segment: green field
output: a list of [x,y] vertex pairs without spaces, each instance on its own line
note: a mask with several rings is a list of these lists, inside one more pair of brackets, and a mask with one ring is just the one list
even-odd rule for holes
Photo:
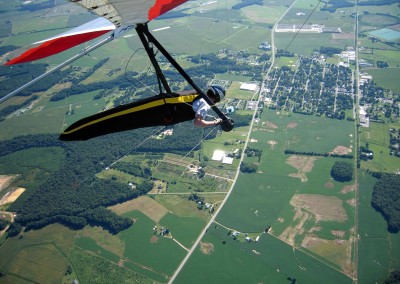
[[205,221],[195,217],[180,217],[170,213],[169,213],[161,219],[160,222],[161,225],[169,229],[173,238],[177,240],[187,248],[189,248],[193,245],[194,241],[201,231],[205,225]]
[[[152,229],[156,224],[150,219],[142,213],[133,211],[125,215],[126,217],[135,218],[136,220],[134,225],[120,234],[125,243],[124,257],[128,258],[128,259],[140,264],[145,267],[150,267],[152,271],[159,273],[161,275],[172,275],[177,266],[184,255],[185,250],[182,248],[170,238],[155,236]],[[156,237],[156,240],[152,241],[152,237]]]
[[366,161],[362,161],[361,165],[363,169],[367,169],[372,171],[377,172],[385,171],[394,172],[400,169],[399,158],[394,156],[391,156],[389,147],[390,145],[390,138],[389,134],[390,128],[394,126],[390,124],[370,123],[370,128],[361,128],[360,140],[361,146],[366,146],[367,142],[370,150],[374,151],[374,159]]
[[[294,249],[290,246],[269,235],[262,234],[259,241],[250,243],[233,240],[232,236],[228,236],[227,231],[219,226],[212,225],[201,242],[212,246],[212,250],[208,253],[201,252],[198,247],[194,254],[177,278],[175,283],[203,283],[206,281],[209,283],[225,283],[229,282],[242,283],[287,283],[289,278],[294,278],[301,283],[320,283],[321,278],[328,283],[352,283],[351,279],[332,268],[328,265],[319,261],[310,255],[300,250]],[[196,277],[192,277],[194,271],[207,271],[207,273],[196,273]]]
[[[263,109],[259,122],[253,126],[248,147],[262,151],[261,157],[244,157],[243,162],[257,165],[257,173],[240,174],[229,199],[174,283],[382,283],[392,269],[400,268],[400,235],[387,233],[387,224],[383,217],[371,207],[371,195],[375,179],[366,174],[364,170],[393,172],[400,169],[399,158],[389,156],[389,128],[398,125],[371,123],[370,128],[360,128],[360,144],[374,151],[374,160],[361,161],[361,169],[357,172],[358,182],[340,183],[331,178],[330,171],[335,161],[345,161],[355,165],[356,160],[330,157],[315,157],[283,154],[286,149],[302,152],[328,153],[342,146],[355,155],[355,122]],[[236,157],[231,166],[210,160],[215,150],[234,151],[243,150],[249,127],[238,127],[228,133],[223,132],[214,139],[202,141],[202,148],[184,156],[168,153],[144,153],[128,155],[117,161],[150,167],[156,185],[162,183],[168,194],[149,194],[142,208],[125,208],[123,215],[134,220],[132,227],[114,235],[98,227],[87,227],[77,232],[56,223],[39,230],[33,230],[13,238],[0,237],[0,261],[1,283],[71,283],[75,278],[81,283],[167,283],[211,217],[208,209],[198,209],[198,204],[187,199],[193,191],[218,208],[230,187],[240,160]],[[240,0],[229,0],[201,5],[194,1],[187,1],[184,11],[191,16],[149,22],[149,30],[169,26],[166,30],[155,31],[154,35],[185,69],[194,66],[189,56],[213,53],[225,49],[257,55],[265,54],[258,47],[261,42],[271,41],[271,28],[294,1],[264,1],[264,6],[252,5],[238,10],[230,8]],[[323,24],[330,27],[340,27],[345,34],[275,33],[276,48],[295,53],[295,57],[278,57],[274,67],[290,66],[294,72],[299,56],[310,55],[321,46],[345,49],[354,45],[354,8],[342,8],[333,13],[316,10],[307,18],[316,5],[323,6],[319,1],[298,0],[280,24]],[[93,100],[99,91],[80,94],[53,103],[48,98],[62,85],[40,94],[40,100],[22,115],[10,117],[1,122],[0,141],[27,134],[59,133],[74,121],[97,112],[122,93],[110,88],[105,99]],[[90,13],[73,12],[69,15],[52,15],[54,8],[32,12],[16,10],[22,5],[16,1],[0,0],[0,45],[25,46],[39,40],[58,34],[93,18]],[[136,33],[133,29],[125,37],[121,37],[73,63],[85,70],[108,56],[109,61],[82,84],[115,79],[126,71],[149,72],[149,62]],[[66,156],[60,147],[22,150],[0,158],[0,174],[20,175],[12,185],[35,189],[58,169]],[[400,56],[396,47],[362,37],[358,45],[372,49],[374,54],[360,53],[362,59],[387,61],[391,68],[381,69],[373,68],[362,70],[371,74],[378,85],[399,94]],[[397,3],[392,5],[359,7],[361,33],[398,23],[399,8]],[[246,74],[230,74],[228,70],[213,79],[232,80],[227,99],[245,100],[253,99],[253,93],[238,89],[241,83],[250,80]],[[124,184],[141,184],[145,179],[112,168],[98,173],[97,178],[111,179]],[[89,43],[40,61],[53,66],[78,53]],[[188,164],[202,165],[208,175],[200,179],[188,170]],[[162,216],[153,212],[148,199],[165,211]],[[0,107],[22,102],[25,98],[14,97]],[[159,233],[162,228],[168,228],[171,233],[163,237]],[[254,114],[249,110],[239,110],[238,114]],[[326,59],[330,63],[338,63],[337,57]],[[232,235],[233,230],[241,233],[237,238]],[[10,18],[12,27],[4,25]]]
[[59,225],[51,225],[39,231],[32,231],[25,233],[23,238],[16,237],[8,239],[0,248],[1,259],[0,266],[1,270],[7,272],[10,283],[23,283],[26,281],[40,283],[59,283],[63,277],[68,266],[68,261],[67,256],[72,246],[76,232]]
[[399,234],[390,234],[387,230],[387,224],[382,215],[371,207],[372,190],[375,179],[364,173],[360,172],[360,185],[359,198],[360,202],[359,209],[359,257],[358,255],[359,265],[358,273],[360,283],[381,282],[388,276],[388,271],[399,268],[399,254],[400,238]]
[[374,80],[377,84],[378,85],[391,90],[394,92],[399,93],[400,91],[400,87],[397,81],[397,80],[400,76],[400,68],[395,67],[397,68],[374,69],[368,69],[368,74],[372,75]]
[[[272,226],[272,234],[297,246],[303,246],[303,242],[310,236],[311,230],[313,236],[323,239],[329,245],[310,247],[309,252],[322,261],[328,263],[336,269],[347,269],[343,259],[352,262],[351,256],[346,254],[346,246],[349,250],[351,244],[351,229],[354,225],[354,207],[348,204],[354,197],[354,192],[343,192],[345,187],[351,187],[352,183],[343,184],[332,180],[330,176],[330,171],[335,161],[342,159],[318,157],[312,160],[313,166],[309,170],[296,168],[288,163],[290,155],[284,155],[283,151],[290,148],[298,151],[322,153],[332,151],[336,146],[345,145],[349,149],[353,148],[352,133],[354,126],[351,122],[317,118],[312,116],[278,114],[274,111],[265,109],[258,126],[253,130],[251,138],[257,140],[248,146],[264,151],[258,165],[258,172],[253,174],[244,174],[240,175],[233,192],[217,219],[219,223],[239,231],[248,233],[255,232],[262,233],[267,226]],[[301,215],[304,221],[300,220],[291,203],[294,197],[303,194],[310,194],[315,197],[321,198],[319,202],[324,202],[325,198],[332,198],[339,204],[344,216],[337,221],[316,221],[314,214],[308,215]],[[336,247],[334,241],[337,237],[333,234],[336,230],[341,232],[345,245]],[[302,232],[289,237],[287,229],[300,226]],[[252,158],[245,158],[249,162],[257,162]],[[317,232],[312,228],[321,227]],[[302,162],[305,158],[295,158]]]

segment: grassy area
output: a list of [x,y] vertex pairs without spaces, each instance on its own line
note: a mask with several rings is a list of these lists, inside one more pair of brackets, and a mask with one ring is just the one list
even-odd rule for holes
[[[233,98],[243,100],[250,100],[254,95],[254,93],[252,91],[240,90],[240,85],[241,87],[242,82],[233,82],[229,88],[227,98]],[[246,80],[245,82],[247,82]]]
[[390,124],[370,123],[370,127],[366,128],[360,128],[360,140],[361,146],[365,146],[368,142],[368,148],[374,152],[374,160],[362,161],[361,165],[363,169],[368,169],[372,171],[379,172],[383,171],[390,172],[394,172],[400,169],[399,164],[399,158],[390,155],[390,148],[389,150],[390,143],[389,138],[390,140],[389,132],[390,128],[394,126]]
[[[283,283],[287,282],[289,278],[304,283],[319,283],[321,279],[328,279],[333,283],[351,283],[351,279],[330,267],[329,264],[322,262],[312,256],[290,246],[269,235],[261,235],[259,241],[250,243],[233,240],[232,236],[228,236],[228,231],[218,226],[213,225],[209,229],[202,241],[203,245],[203,249],[197,248],[193,256],[176,279],[176,283],[203,283],[206,281],[213,283],[225,283],[234,280],[240,283]],[[191,277],[195,271],[207,271],[207,273],[196,273],[196,278]],[[272,253],[272,247],[274,251],[279,251],[279,254]],[[214,263],[218,263],[217,267]]]
[[[350,254],[352,242],[351,237],[351,231],[354,224],[354,215],[352,183],[344,184],[333,181],[330,175],[330,170],[337,159],[331,158],[286,155],[282,152],[286,149],[294,149],[298,151],[323,153],[333,151],[337,146],[344,145],[349,152],[354,144],[352,136],[354,125],[346,121],[341,121],[294,114],[277,113],[270,110],[264,110],[260,121],[251,134],[252,142],[249,147],[263,150],[260,161],[255,158],[245,158],[244,162],[257,163],[258,167],[258,173],[240,175],[230,198],[218,217],[217,221],[226,226],[243,232],[261,232],[268,226],[272,226],[271,233],[275,236],[296,247],[301,247],[316,257],[340,270],[351,274],[351,267],[352,258]],[[343,212],[343,217],[338,219],[339,213],[332,215],[330,220],[320,219],[322,215],[328,216],[326,210],[333,199],[337,203],[336,212]],[[294,202],[304,194],[308,194],[316,203],[309,202],[305,196],[301,204]],[[313,243],[308,242],[310,236],[324,241]],[[320,203],[322,212],[316,207]],[[338,246],[337,239],[341,240]],[[338,231],[341,236],[337,237]]]
[[78,236],[75,240],[75,246],[76,246],[83,249],[88,252],[90,252],[110,261],[115,263],[119,263],[118,262],[120,258],[119,256],[112,253],[105,249],[101,246],[97,244],[97,242],[93,239],[88,237],[82,236]]
[[[353,256],[352,243],[355,209],[353,205],[354,191],[343,190],[355,184],[334,182],[328,173],[337,158],[298,159],[300,167],[290,164],[290,156],[282,154],[285,149],[300,151],[330,152],[340,145],[353,150],[354,123],[349,122],[264,110],[259,124],[250,135],[255,141],[248,146],[264,151],[261,158],[245,158],[244,162],[257,163],[259,172],[252,174],[241,174],[232,194],[217,220],[225,226],[248,234],[253,238],[260,236],[259,242],[246,243],[244,234],[234,241],[228,230],[216,224],[211,226],[203,239],[203,251],[198,247],[175,283],[284,283],[295,279],[302,283],[319,283],[323,281],[334,283],[349,283],[353,281],[343,273],[351,274]],[[205,202],[219,204],[226,194],[210,194],[216,191],[227,191],[232,182],[207,176],[200,180],[194,174],[189,174],[185,164],[211,157],[215,149],[232,151],[243,146],[234,142],[245,139],[249,127],[243,127],[204,142],[202,150],[195,153],[194,159],[168,155],[174,161],[183,161],[183,166],[162,160],[162,156],[154,159],[144,154],[126,156],[121,160],[130,164],[140,160],[151,167],[153,177],[168,185],[168,195],[152,195],[152,201],[161,204],[168,213],[159,220],[149,217],[150,205],[141,211],[126,209],[124,215],[135,220],[135,224],[116,236],[96,227],[88,227],[77,233],[59,225],[48,226],[41,230],[27,232],[23,238],[2,239],[0,269],[9,273],[2,281],[13,283],[35,282],[46,283],[70,282],[77,277],[81,283],[166,282],[187,252],[171,238],[154,234],[153,226],[169,227],[172,237],[189,248],[211,216],[206,210],[199,210],[196,203],[188,200],[188,194],[197,190],[204,191]],[[191,9],[192,17],[155,21],[150,22],[150,30],[170,25],[170,29],[153,33],[168,50],[181,56],[179,60],[185,69],[193,65],[185,60],[186,56],[210,53],[226,48],[262,54],[258,43],[270,40],[271,26],[293,1],[284,0],[263,6],[253,5],[239,11],[233,10],[225,13],[219,3],[213,3],[213,8],[201,14],[199,6]],[[370,199],[373,179],[363,176],[360,182],[359,265],[359,283],[380,282],[387,276],[388,270],[400,266],[400,237],[386,233],[386,224],[381,215],[371,208]],[[104,100],[92,101],[97,92],[81,94],[58,102],[49,102],[46,96],[51,90],[42,95],[41,100],[31,112],[1,122],[0,140],[5,140],[22,134],[57,133],[76,120],[99,111],[108,102]],[[87,83],[112,79],[107,73],[112,69],[122,69],[112,76],[123,75],[124,70],[141,72],[150,66],[134,30],[125,37],[120,38],[75,62],[76,66],[91,67],[104,57],[112,57],[101,70],[85,81]],[[20,184],[33,185],[59,167],[64,156],[61,148],[24,150],[0,159],[0,172],[23,175]],[[41,12],[30,14],[29,20],[32,25],[26,25],[27,19],[22,20],[24,12],[14,19],[13,33],[21,33],[3,40],[1,44],[25,45],[65,30],[64,26],[76,23],[79,19],[65,16],[44,20],[38,16]],[[375,155],[374,161],[362,162],[362,168],[377,171],[398,169],[398,159],[388,155],[389,124],[374,124],[368,129],[361,129],[361,145],[368,142]],[[354,38],[336,38],[329,34],[283,34],[276,34],[277,47],[298,54],[310,55],[316,48],[316,42],[322,46],[343,48],[354,43]],[[390,61],[392,69],[368,69],[378,84],[398,92],[398,52],[376,49],[373,55],[362,55],[366,59]],[[338,201],[338,212],[346,213],[343,221],[317,219],[317,209],[308,207],[307,198],[301,200],[306,206],[294,205],[295,198],[304,194],[310,197],[320,196],[322,201]],[[353,32],[353,19],[336,12],[332,15],[317,10],[308,21],[341,27],[344,32]],[[382,20],[382,24],[390,24],[392,18],[376,13],[396,13],[398,7],[393,5],[389,9],[378,6],[365,7],[372,15],[362,15],[363,29],[369,28],[370,21]],[[311,12],[318,1],[300,0],[282,23],[304,23],[305,17],[296,17],[298,11]],[[235,80],[227,97],[245,100],[252,98],[252,93],[239,90],[239,81],[247,81],[248,77],[222,74],[216,78]],[[240,160],[235,159],[232,167],[208,160],[205,172],[231,178]],[[113,179],[124,183],[132,182],[139,183],[144,179],[111,169],[100,173],[99,177]],[[80,51],[82,46],[42,61],[53,65]],[[281,57],[275,66],[291,66],[296,64],[297,57]],[[74,271],[71,275],[63,276],[69,265],[73,266]],[[314,238],[319,240],[306,246],[307,238]],[[272,226],[269,234],[262,233],[267,226]],[[226,6],[232,6],[240,1],[228,1]],[[372,47],[383,48],[384,44],[376,43]],[[65,115],[71,106],[74,115]],[[56,30],[46,30],[50,23]],[[308,162],[312,167],[308,170],[304,168]],[[1,5],[9,4],[0,0]],[[345,10],[353,12],[353,7]]]
[[145,267],[150,267],[152,271],[158,272],[163,275],[172,275],[172,274],[181,260],[184,256],[185,250],[182,248],[170,238],[155,235],[152,228],[156,225],[153,221],[143,214],[137,211],[134,211],[129,213],[123,214],[127,217],[136,219],[135,225],[121,233],[121,239],[123,239],[125,243],[124,257],[140,264]]
[[370,69],[366,70],[368,74],[372,75],[373,76],[373,80],[377,83],[377,85],[391,90],[396,93],[400,93],[400,87],[397,80],[400,76],[400,68],[394,67],[396,68],[375,69]]
[[[367,61],[375,63],[375,62],[380,61],[389,62],[389,66],[393,68],[396,67],[397,69],[400,65],[400,51],[396,50],[374,50],[373,54],[360,54],[360,58],[367,60]],[[388,77],[387,80],[389,79]]]
[[173,214],[169,213],[160,220],[160,225],[169,229],[172,236],[186,247],[189,248],[192,246],[195,240],[205,225],[205,220],[195,217],[180,217]]
[[[166,208],[171,212],[177,216],[182,217],[194,217],[202,220],[207,221],[210,217],[209,213],[205,211],[197,209],[197,204],[194,202],[188,202],[188,195],[157,195],[153,198],[158,202]],[[211,200],[208,200],[208,197],[205,197],[205,202],[211,202]]]
[[0,268],[7,274],[12,274],[23,281],[36,282],[42,283],[47,282],[60,282],[63,277],[68,266],[68,261],[67,256],[72,246],[76,232],[72,231],[61,225],[56,224],[48,226],[41,230],[37,231],[32,231],[25,233],[23,238],[15,237],[7,240],[0,249],[0,254],[7,257],[1,257]]
[[64,118],[67,108],[61,107],[59,108],[54,108],[46,110],[47,111],[36,112],[7,119],[1,122],[1,126],[2,130],[0,134],[0,140],[5,140],[13,138],[17,136],[31,134],[56,133],[61,133]]
[[0,174],[17,174],[19,175],[13,185],[18,186],[27,187],[28,189],[32,186],[36,186],[41,183],[54,171],[59,169],[64,155],[63,149],[55,147],[48,147],[46,148],[37,148],[25,150],[22,150],[6,156],[0,157]]
[[[114,282],[121,283],[125,282],[134,283],[153,283],[153,281],[148,279],[144,276],[133,271],[125,268],[115,263],[110,262],[102,258],[96,256],[91,253],[85,251],[78,248],[74,248],[70,255],[70,260],[78,276],[79,281],[85,283],[109,283]],[[70,278],[69,281],[74,280]]]
[[360,170],[359,192],[360,196],[359,213],[359,254],[358,258],[359,262],[358,273],[360,283],[377,282],[381,282],[386,279],[391,269],[397,269],[399,265],[399,257],[397,248],[400,246],[400,239],[398,234],[390,234],[387,230],[387,224],[382,215],[371,207],[371,201],[373,185],[376,181],[375,179],[361,171]]

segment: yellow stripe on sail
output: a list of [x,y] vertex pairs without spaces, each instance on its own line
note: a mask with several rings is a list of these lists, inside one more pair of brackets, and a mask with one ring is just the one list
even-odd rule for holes
[[167,104],[186,103],[191,103],[199,94],[192,94],[188,95],[176,97],[172,97],[158,100],[134,107],[114,113],[86,123],[80,126],[70,130],[62,133],[63,135],[67,135],[77,131],[88,126],[93,125],[106,120],[120,116],[152,108],[163,105],[166,101]]

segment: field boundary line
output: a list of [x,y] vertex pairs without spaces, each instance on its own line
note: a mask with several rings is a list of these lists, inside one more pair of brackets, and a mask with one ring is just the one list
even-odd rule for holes
[[180,246],[188,252],[189,252],[189,249],[187,248],[176,239],[173,237],[172,238],[173,242],[174,241]]
[[177,192],[167,193],[148,193],[145,195],[189,195],[195,193],[200,195],[205,194],[226,194],[229,192],[224,191],[222,192]]
[[335,270],[353,280],[355,280],[353,277],[345,273],[341,270],[329,263],[324,261],[324,259],[316,257],[316,256],[303,249],[301,248],[303,247],[298,247],[294,246],[287,242],[281,239],[277,236],[270,233],[267,234],[275,238],[280,241],[285,243],[291,247],[292,247],[294,253],[297,250],[307,255],[321,263]]

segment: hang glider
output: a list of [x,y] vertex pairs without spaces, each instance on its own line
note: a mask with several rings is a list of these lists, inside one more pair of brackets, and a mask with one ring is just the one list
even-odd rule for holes
[[41,59],[61,52],[78,45],[91,40],[113,30],[118,31],[113,33],[114,38],[130,29],[138,24],[146,23],[162,15],[176,7],[189,0],[153,0],[143,0],[139,1],[135,0],[68,0],[79,5],[97,15],[101,17],[54,37],[34,43],[29,49],[17,57],[7,62],[5,65],[11,65]]
[[[95,49],[112,40],[129,30],[135,28],[151,62],[156,72],[159,88],[159,95],[153,100],[168,105],[167,100],[175,97],[158,63],[155,52],[153,47],[157,48],[193,88],[196,95],[205,100],[222,120],[221,128],[225,131],[231,131],[234,126],[234,122],[218,109],[208,96],[198,87],[190,77],[149,31],[147,23],[184,3],[188,0],[77,0],[68,0],[87,9],[101,17],[88,23],[52,38],[39,42],[16,58],[9,61],[7,65],[15,64],[40,59],[63,51],[87,41],[110,32],[108,36],[85,49],[80,53],[4,97],[0,99],[0,103],[20,91],[65,66]],[[77,122],[79,130],[85,127],[84,131],[66,131],[59,138],[63,140],[84,140],[104,134],[136,128],[131,124],[122,122],[123,119],[130,119],[131,112],[126,109],[135,109],[135,104],[112,109],[105,113],[94,115]],[[154,106],[154,115],[160,110],[151,103],[147,106]],[[171,121],[167,123],[160,123],[157,125],[169,125],[175,122]],[[101,130],[101,126],[107,126],[107,131]],[[187,119],[176,119],[176,123]],[[85,133],[90,128],[91,134]],[[153,126],[157,123],[153,124],[140,127]]]

